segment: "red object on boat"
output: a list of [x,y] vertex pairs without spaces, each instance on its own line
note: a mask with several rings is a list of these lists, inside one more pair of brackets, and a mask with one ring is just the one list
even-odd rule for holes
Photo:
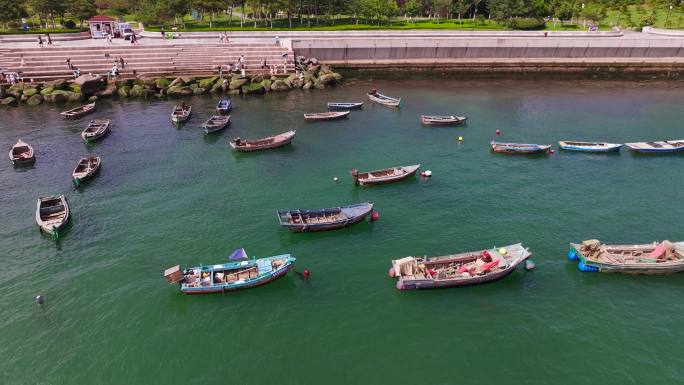
[[482,270],[485,271],[491,270],[492,269],[497,266],[498,266],[499,262],[498,258],[497,260],[487,263],[482,266]]
[[468,271],[468,269],[465,265],[461,265],[461,266],[458,271],[461,273],[469,272]]

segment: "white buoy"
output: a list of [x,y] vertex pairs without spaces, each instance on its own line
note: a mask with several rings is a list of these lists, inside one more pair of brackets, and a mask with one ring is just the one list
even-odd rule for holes
[[44,302],[44,297],[40,294],[35,297],[35,302],[40,305],[42,305]]
[[338,177],[334,177],[333,180],[334,182],[338,182],[339,181]]
[[426,177],[431,177],[432,173],[430,170],[425,170],[427,171],[424,171],[423,175]]

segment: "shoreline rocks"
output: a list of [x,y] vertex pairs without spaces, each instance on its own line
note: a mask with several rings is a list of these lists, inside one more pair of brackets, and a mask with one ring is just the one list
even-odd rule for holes
[[267,76],[260,74],[247,75],[243,77],[239,74],[230,74],[221,78],[215,75],[202,77],[187,76],[167,77],[151,77],[144,75],[131,79],[106,80],[106,78],[84,75],[74,80],[61,79],[42,83],[23,83],[11,85],[0,85],[0,105],[14,106],[19,104],[36,105],[44,103],[59,103],[75,102],[112,97],[124,98],[173,97],[208,94],[249,95],[262,94],[268,92],[282,92],[297,89],[307,90],[314,88],[320,89],[337,85],[342,82],[342,76],[317,60],[298,57],[294,65],[298,73]]

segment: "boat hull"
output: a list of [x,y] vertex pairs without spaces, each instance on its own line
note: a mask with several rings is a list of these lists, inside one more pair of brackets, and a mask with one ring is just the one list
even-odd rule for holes
[[467,280],[460,281],[452,280],[409,280],[411,281],[399,280],[396,287],[400,290],[414,290],[439,289],[457,287],[462,287],[475,285],[493,282],[504,278],[514,272],[518,264],[512,266],[498,272]]
[[286,275],[293,267],[293,263],[288,262],[287,266],[282,268],[275,272],[266,276],[249,282],[245,282],[244,285],[239,285],[227,284],[220,287],[199,287],[187,288],[181,287],[181,292],[188,295],[201,294],[213,294],[234,291],[251,288],[263,285],[273,281]]
[[613,264],[606,264],[593,261],[587,259],[584,254],[580,251],[581,245],[577,244],[571,244],[571,251],[576,253],[576,254],[585,266],[594,267],[598,272],[605,273],[611,273],[635,275],[669,275],[684,272],[684,261],[669,263],[647,263]]
[[360,222],[367,218],[370,213],[370,210],[368,213],[343,221],[333,223],[325,224],[314,224],[292,225],[282,225],[292,232],[296,233],[309,232],[315,232],[335,230],[340,229],[351,226]]
[[[369,179],[371,178],[363,179],[361,178],[355,179],[355,183],[360,186],[370,186],[388,184],[398,182],[406,179],[415,175],[418,170],[420,169],[420,165],[416,165],[412,166],[404,166],[400,168],[405,171],[403,174],[385,177],[377,178]],[[363,173],[364,174],[371,173],[376,171],[374,171]],[[352,172],[352,177],[354,175]]]
[[510,143],[505,143],[491,142],[491,148],[493,152],[498,153],[507,154],[511,154],[515,155],[518,154],[522,155],[537,154],[548,154],[550,150],[551,145],[524,144]]
[[623,144],[606,144],[603,146],[597,146],[576,144],[572,144],[563,142],[559,142],[559,148],[565,151],[582,152],[601,153],[618,152],[621,148]]
[[[349,227],[362,221],[370,215],[373,211],[374,204],[371,202],[333,208],[316,210],[289,210],[276,212],[280,225],[294,233],[309,232],[315,232],[333,230]],[[312,218],[327,218],[333,215],[345,216],[334,221],[320,222],[315,222],[320,219],[313,220]]]
[[344,110],[357,109],[361,109],[363,105],[363,101],[358,103],[328,103],[327,106],[329,110]]
[[460,125],[466,123],[467,118],[463,117],[455,117],[452,119],[441,119],[437,120],[431,119],[426,116],[421,116],[421,124],[428,126],[439,126]]

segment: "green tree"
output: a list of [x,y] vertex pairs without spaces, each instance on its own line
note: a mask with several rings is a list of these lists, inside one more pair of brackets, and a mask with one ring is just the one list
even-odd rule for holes
[[421,9],[421,4],[416,0],[409,0],[405,3],[404,8],[406,15],[412,18],[417,17]]
[[389,26],[392,25],[391,21],[393,16],[397,14],[399,10],[396,0],[380,0],[378,5],[379,7],[379,11],[381,15],[387,17]]
[[97,14],[97,8],[95,4],[92,0],[72,0],[67,3],[67,11],[74,17],[80,21],[80,27],[82,30],[84,20],[91,18]]
[[7,28],[7,23],[14,21],[26,16],[27,14],[26,10],[22,1],[12,0],[0,0],[0,22],[6,25],[3,27]]

